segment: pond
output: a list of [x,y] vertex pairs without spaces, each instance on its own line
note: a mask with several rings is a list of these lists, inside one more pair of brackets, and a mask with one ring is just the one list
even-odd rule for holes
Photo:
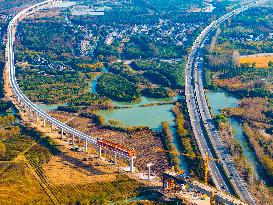
[[104,117],[106,121],[112,120],[116,120],[122,122],[122,124],[129,126],[146,126],[152,129],[158,130],[157,129],[161,128],[161,122],[166,121],[172,126],[174,125],[174,115],[171,110],[173,108],[173,104],[168,104],[143,107],[142,106],[144,105],[158,103],[170,103],[174,102],[178,98],[169,98],[159,99],[143,97],[139,103],[129,103],[113,101],[114,105],[121,107],[131,107],[129,108],[125,108],[110,110],[101,110],[97,112]]
[[[165,121],[169,123],[172,133],[174,137],[173,143],[176,148],[182,153],[182,149],[180,145],[178,137],[176,133],[175,124],[175,117],[172,111],[174,105],[170,103],[172,103],[178,100],[179,96],[175,97],[165,98],[152,98],[142,97],[141,102],[133,102],[129,103],[127,102],[123,102],[113,101],[114,105],[121,107],[131,107],[129,108],[123,108],[111,110],[100,110],[96,112],[101,115],[102,115],[107,122],[110,120],[115,120],[120,122],[126,126],[145,126],[150,128],[156,131],[162,129],[161,122]],[[183,170],[188,171],[188,169],[185,158],[182,154],[179,158],[179,167]],[[100,76],[99,74],[91,83],[90,86],[90,92],[95,94],[96,90],[97,81]],[[157,105],[143,107],[143,105],[152,104],[156,104],[160,103],[168,103],[170,104]],[[105,68],[102,72],[109,73]]]
[[[157,99],[153,98],[142,97],[141,102],[123,102],[113,101],[114,105],[118,107],[131,107],[129,108],[125,108],[109,110],[101,110],[96,113],[103,115],[106,121],[113,120],[119,121],[123,124],[129,126],[146,126],[152,129],[157,129],[161,128],[161,124],[163,121],[167,121],[171,127],[175,125],[174,121],[175,119],[174,115],[171,111],[174,105],[170,103],[177,101],[178,97],[162,98]],[[98,78],[102,75],[98,75],[90,84],[90,93],[96,93],[96,87]],[[169,103],[171,104],[158,105],[143,107],[143,105],[152,104],[156,104],[158,103]],[[104,68],[102,73],[108,73],[108,70]]]
[[[232,127],[236,132],[234,136],[239,142],[242,147],[244,155],[245,155],[248,161],[254,169],[254,173],[259,180],[260,176],[264,176],[263,171],[259,162],[253,150],[250,146],[245,135],[244,134],[242,126],[239,121],[233,118],[229,118],[228,120]],[[226,92],[221,90],[219,91],[206,91],[206,94],[209,100],[209,102],[214,114],[221,114],[220,110],[229,107],[237,107],[238,105],[239,100],[235,97],[226,93]]]
[[15,107],[13,106],[11,107],[7,110],[6,111],[2,111],[0,112],[0,116],[12,115],[16,115],[17,113],[17,111]]
[[[178,98],[178,97],[159,99],[143,97],[142,98],[141,102],[137,103],[130,103],[118,102],[114,101],[114,104],[118,106],[129,106],[132,108],[126,108],[110,110],[101,110],[97,112],[104,117],[106,121],[112,120],[116,120],[122,122],[122,124],[129,126],[146,126],[156,131],[162,129],[161,122],[165,121],[169,123],[172,133],[174,137],[173,143],[177,150],[182,153],[183,151],[180,145],[178,137],[176,133],[175,124],[175,117],[172,111],[174,105],[172,104],[158,105],[154,106],[142,107],[141,105],[157,103],[175,102]],[[187,163],[184,156],[180,154],[179,159],[179,168],[182,170],[188,171]]]
[[50,111],[55,110],[60,106],[65,106],[69,104],[67,103],[52,104],[48,104],[41,103],[37,104],[36,104],[39,108],[45,111]]
[[108,73],[108,70],[104,67],[102,71],[104,72],[96,76],[94,80],[91,82],[90,87],[90,92],[92,93],[96,93],[96,87],[98,78],[104,73]]

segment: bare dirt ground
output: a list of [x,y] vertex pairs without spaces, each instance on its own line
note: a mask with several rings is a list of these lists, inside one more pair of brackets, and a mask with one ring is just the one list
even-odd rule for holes
[[47,18],[60,17],[60,13],[61,13],[59,8],[50,8],[50,10],[41,11],[35,12],[36,13],[29,16],[28,15],[28,19],[35,20],[33,19],[38,20],[46,17]]
[[[115,180],[116,176],[116,172],[112,167],[111,169],[112,164],[108,166],[99,159],[97,154],[94,154],[95,150],[90,147],[89,150],[89,154],[82,152],[75,152],[70,150],[71,146],[68,142],[68,137],[66,141],[60,139],[60,133],[57,131],[51,132],[51,128],[48,124],[46,127],[42,127],[42,122],[40,119],[38,123],[33,119],[30,121],[25,113],[20,114],[24,120],[37,129],[46,135],[54,139],[59,146],[62,152],[59,156],[53,156],[49,162],[44,166],[44,171],[47,178],[49,182],[55,185],[66,184],[80,184],[88,182],[109,181]],[[88,158],[88,161],[83,162],[83,158]],[[82,142],[76,141],[79,145],[83,145]]]
[[60,185],[81,184],[103,182],[114,181],[116,178],[116,172],[110,169],[106,166],[100,164],[98,159],[93,160],[90,162],[81,165],[82,162],[77,158],[71,158],[70,156],[62,155],[59,157],[54,156],[44,167],[45,174],[47,177],[48,181],[54,185]]
[[[155,147],[162,147],[159,134],[157,134],[148,129],[146,130],[136,131],[129,133],[121,131],[107,129],[103,127],[98,125],[90,119],[78,116],[72,114],[55,111],[50,113],[51,115],[58,119],[62,121],[68,121],[68,125],[69,125],[93,137],[100,137],[123,145],[128,148],[132,148],[136,149],[137,153],[137,157],[135,161],[135,166],[142,172],[147,170],[147,164],[151,163],[155,164],[153,168],[154,172],[160,175],[168,166],[168,160],[165,153],[160,153],[156,151]],[[69,121],[70,118],[73,118],[73,120]]]
[[[55,132],[51,132],[51,126],[49,125],[43,128],[41,118],[37,123],[34,115],[30,120],[29,118],[29,114],[26,113],[23,107],[18,104],[17,100],[13,95],[10,87],[8,83],[8,69],[5,69],[4,75],[5,83],[5,90],[6,98],[14,103],[20,112],[20,115],[24,122],[50,137],[54,139],[61,146],[62,154],[59,156],[54,156],[43,168],[45,175],[49,183],[53,185],[76,184],[80,184],[87,182],[112,181],[116,179],[118,168],[113,166],[113,164],[106,160],[104,161],[97,158],[96,151],[90,147],[88,151],[90,153],[88,162],[83,162],[83,158],[87,156],[83,153],[74,152],[70,151],[71,145],[68,143],[60,139],[60,133],[58,129],[54,128]],[[79,117],[74,114],[53,112],[55,113],[50,113],[53,117],[57,117],[61,121],[65,122],[69,121],[69,124],[78,129],[92,136],[103,137],[113,140],[131,148],[136,148],[138,152],[136,163],[136,165],[140,170],[147,171],[146,165],[149,161],[157,164],[155,169],[157,173],[161,173],[163,171],[162,167],[167,167],[167,159],[164,155],[160,156],[154,156],[148,149],[154,146],[161,146],[161,143],[158,137],[154,135],[151,131],[137,132],[129,136],[127,133],[108,130],[96,126],[90,119]],[[128,166],[128,162],[118,160],[120,161],[119,166]],[[127,174],[132,178],[139,180],[138,175]],[[154,184],[160,185],[159,181]],[[151,183],[143,182],[148,185]],[[77,143],[81,145],[82,141]],[[67,135],[66,135],[66,137],[72,137]],[[146,139],[144,141],[142,137]]]
[[[64,135],[66,139],[60,139],[60,135],[59,131],[51,132],[51,126],[47,124],[46,127],[42,127],[42,122],[40,119],[37,123],[34,115],[30,120],[28,115],[24,112],[21,112],[22,119],[33,127],[55,140],[55,141],[59,146],[62,152],[60,155],[52,157],[51,159],[43,168],[44,173],[49,183],[53,185],[60,185],[79,184],[99,182],[104,182],[115,181],[118,171],[122,171],[124,167],[128,167],[128,162],[121,159],[119,161],[119,165],[115,165],[108,160],[114,157],[103,151],[103,159],[98,158],[98,154],[94,147],[89,146],[88,153],[82,152],[75,152],[70,150],[72,139],[70,135]],[[156,166],[153,169],[159,178],[162,171],[163,171],[162,167],[167,165],[167,158],[159,155],[153,156],[153,152],[144,151],[152,146],[145,142],[140,142],[143,136],[147,135],[146,137],[153,139],[153,137],[157,139],[157,141],[153,141],[154,146],[160,146],[161,144],[159,139],[152,135],[154,133],[145,133],[138,132],[129,137],[125,134],[127,133],[105,130],[101,128],[91,129],[94,125],[90,119],[80,117],[73,114],[65,113],[51,112],[51,115],[64,122],[72,118],[71,124],[76,125],[74,127],[78,129],[94,136],[96,132],[96,136],[103,137],[116,141],[122,141],[125,146],[127,141],[129,146],[133,148],[136,144],[140,144],[140,148],[136,150],[140,153],[138,154],[135,165],[137,169],[143,172],[147,172],[146,164],[150,162],[154,162]],[[138,174],[133,174],[127,173],[128,176],[134,179],[139,180],[146,185],[161,186],[160,180],[152,183],[145,181],[139,179]],[[75,139],[76,144],[82,147],[84,143],[78,139]],[[84,157],[88,159],[87,161],[83,161]],[[157,160],[162,161],[158,163]]]

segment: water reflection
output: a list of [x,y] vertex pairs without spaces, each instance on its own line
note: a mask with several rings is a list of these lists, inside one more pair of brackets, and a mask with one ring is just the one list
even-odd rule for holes
[[[242,147],[243,151],[243,153],[247,159],[248,161],[254,169],[254,173],[257,177],[259,179],[262,175],[263,177],[263,171],[259,162],[253,150],[250,146],[245,135],[244,134],[243,129],[241,123],[237,120],[233,118],[229,118],[228,120],[232,127],[236,132],[234,136],[239,142]],[[207,91],[206,94],[209,100],[209,102],[214,114],[221,114],[220,110],[229,107],[237,107],[239,102],[239,100],[235,97],[226,93],[227,92],[221,91]]]

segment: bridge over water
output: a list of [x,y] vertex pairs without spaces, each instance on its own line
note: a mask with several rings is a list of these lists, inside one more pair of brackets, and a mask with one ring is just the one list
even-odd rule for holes
[[52,132],[54,126],[60,129],[62,138],[64,137],[64,133],[70,134],[72,136],[72,140],[74,143],[74,138],[77,137],[85,142],[85,150],[87,150],[89,144],[94,146],[99,149],[100,157],[102,149],[105,149],[113,153],[114,157],[114,161],[116,162],[118,156],[119,157],[129,160],[130,166],[130,171],[133,172],[134,170],[134,165],[135,151],[126,148],[120,145],[107,141],[97,138],[90,136],[71,127],[54,118],[41,109],[35,104],[28,99],[21,90],[17,82],[15,71],[14,49],[14,45],[16,30],[16,28],[19,22],[26,17],[31,14],[57,2],[60,2],[57,0],[49,0],[36,4],[18,13],[10,22],[8,26],[8,30],[6,50],[6,57],[7,63],[6,65],[9,72],[9,85],[11,88],[13,93],[13,97],[17,100],[18,104],[24,107],[28,111],[29,117],[35,115],[37,123],[41,118],[43,122],[43,127],[47,123],[51,124]]

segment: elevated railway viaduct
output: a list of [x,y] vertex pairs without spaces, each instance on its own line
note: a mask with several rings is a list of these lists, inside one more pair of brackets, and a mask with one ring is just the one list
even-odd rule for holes
[[[218,156],[224,166],[220,167],[213,162],[210,162],[209,169],[213,180],[218,190],[225,186],[225,191],[230,192],[229,181],[225,178],[226,174],[231,178],[231,174],[235,174],[237,178],[231,181],[234,189],[243,200],[251,204],[255,204],[254,200],[248,191],[246,186],[239,176],[233,163],[229,156],[225,157],[221,151],[223,149],[223,145],[214,129],[214,125],[210,123],[211,117],[204,99],[204,93],[200,76],[201,72],[194,68],[198,67],[196,60],[199,56],[199,51],[203,46],[208,34],[216,28],[223,22],[229,18],[246,10],[254,5],[258,2],[255,2],[231,12],[218,19],[205,28],[195,41],[188,58],[185,71],[186,73],[185,91],[188,109],[194,134],[200,150],[204,157],[207,151],[211,157]],[[6,50],[7,67],[9,75],[9,85],[13,93],[12,97],[22,106],[27,109],[30,117],[34,114],[37,122],[41,118],[45,127],[46,123],[50,123],[53,131],[53,126],[58,128],[61,133],[61,137],[64,137],[64,133],[71,134],[73,143],[75,136],[85,142],[85,151],[90,144],[98,149],[101,157],[101,149],[106,149],[113,153],[116,162],[117,157],[123,158],[129,161],[130,165],[130,171],[134,172],[134,161],[136,154],[134,150],[131,150],[114,143],[90,136],[71,127],[54,118],[41,109],[27,98],[21,90],[17,82],[15,71],[14,48],[14,44],[17,24],[27,16],[59,1],[60,0],[48,0],[32,6],[18,13],[10,22],[8,26],[8,30]],[[213,189],[214,193],[218,193],[218,197],[220,201],[230,204],[245,204],[227,195],[223,197],[222,192],[217,192]],[[197,182],[190,184],[205,193],[209,192],[207,187],[204,188],[202,184]],[[205,135],[209,138],[210,143],[205,139]],[[168,174],[168,177],[175,177],[171,174]]]
[[41,118],[45,127],[46,123],[50,123],[53,131],[53,126],[58,128],[61,132],[61,137],[64,138],[64,132],[71,135],[73,139],[73,143],[75,136],[85,142],[85,150],[87,150],[89,144],[94,146],[99,149],[99,153],[101,157],[101,150],[106,149],[114,154],[114,160],[116,163],[117,157],[123,158],[129,161],[130,167],[130,171],[133,172],[134,170],[134,165],[135,151],[126,148],[122,146],[112,142],[90,136],[71,127],[54,118],[41,109],[35,104],[28,99],[21,90],[17,82],[15,71],[14,48],[14,44],[17,24],[18,25],[19,21],[23,19],[29,15],[34,13],[37,11],[47,7],[59,1],[57,0],[49,0],[36,4],[18,13],[10,22],[8,26],[7,42],[6,47],[6,56],[7,64],[6,64],[9,74],[9,86],[11,87],[13,94],[13,98],[17,99],[17,102],[21,105],[28,111],[30,117],[35,114],[37,122]]

